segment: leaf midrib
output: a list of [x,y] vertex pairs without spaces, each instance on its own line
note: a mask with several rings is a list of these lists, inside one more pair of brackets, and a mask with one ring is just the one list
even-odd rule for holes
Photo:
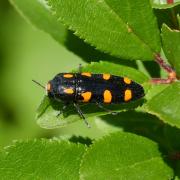
[[122,170],[125,168],[125,169],[130,168],[132,168],[144,163],[150,162],[156,159],[161,159],[161,157],[159,156],[155,156],[157,157],[151,157],[153,158],[142,160],[144,161],[139,161],[131,165],[127,165],[126,167],[126,165],[118,169],[119,170],[117,171]]

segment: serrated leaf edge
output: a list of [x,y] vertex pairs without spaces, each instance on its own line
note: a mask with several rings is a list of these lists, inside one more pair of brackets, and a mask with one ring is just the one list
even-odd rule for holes
[[153,111],[149,110],[147,103],[144,107],[144,110],[148,113],[154,115],[160,119],[164,124],[168,124],[173,127],[175,127],[179,129],[180,129],[180,126],[171,122],[165,120],[163,116]]
[[172,29],[167,25],[164,23],[162,24],[161,33],[161,37],[163,34],[163,28],[165,28],[169,30],[171,32],[179,33],[180,31],[180,30],[176,29]]
[[[120,56],[116,54],[114,54],[111,52],[107,50],[103,50],[98,46],[95,44],[91,43],[91,39],[89,42],[89,39],[82,36],[81,33],[70,25],[67,25],[64,20],[65,19],[61,17],[57,17],[56,15],[58,21],[60,21],[65,27],[73,32],[73,34],[77,36],[86,43],[90,45],[91,47],[95,48],[95,49],[110,55],[113,56],[124,59],[125,60],[126,60],[128,59],[126,57]],[[159,53],[154,51],[156,50],[154,50],[140,38],[139,38],[138,34],[137,36],[133,30],[134,34],[134,36],[136,36],[138,40],[144,44],[152,53],[152,57],[155,55],[153,54]],[[54,15],[58,14],[56,12],[48,0],[45,1],[48,1],[48,4],[51,9],[53,13],[53,15]],[[114,11],[110,11],[110,13],[114,13],[117,17],[121,19]],[[127,60],[137,60],[137,59],[130,58]],[[128,24],[123,21],[121,21],[125,24],[129,26]],[[104,1],[107,6],[109,7],[110,6]]]
[[[20,144],[24,143],[28,144],[29,143],[37,143],[39,140],[39,143],[45,144],[46,143],[52,144],[55,143],[61,145],[61,144],[65,144],[69,146],[85,147],[86,146],[80,143],[74,143],[64,139],[56,138],[48,139],[42,138],[40,139],[27,139],[13,140],[12,144],[10,145],[8,145],[3,148],[3,152],[7,153],[13,148],[14,148]],[[0,153],[2,153],[1,151]]]

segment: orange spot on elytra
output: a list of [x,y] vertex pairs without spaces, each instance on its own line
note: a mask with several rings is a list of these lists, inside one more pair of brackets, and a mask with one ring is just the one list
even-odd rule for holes
[[64,74],[63,77],[66,78],[72,78],[73,76],[73,74]]
[[91,73],[87,72],[85,72],[83,73],[80,74],[84,76],[91,77],[92,76]]
[[112,99],[112,95],[110,91],[109,90],[105,90],[103,95],[104,99],[104,103],[111,103]]
[[91,99],[92,93],[90,92],[84,92],[86,93],[82,93],[81,95],[83,98],[83,102],[87,102]]
[[125,77],[124,78],[124,82],[127,84],[131,84],[131,80],[129,78]]
[[110,74],[103,74],[103,79],[105,80],[109,80],[110,78]]
[[74,92],[74,90],[70,88],[66,88],[68,89],[64,89],[64,92],[68,94],[73,94]]
[[125,89],[124,97],[124,101],[130,101],[128,100],[132,99],[132,91],[128,89],[126,91]]

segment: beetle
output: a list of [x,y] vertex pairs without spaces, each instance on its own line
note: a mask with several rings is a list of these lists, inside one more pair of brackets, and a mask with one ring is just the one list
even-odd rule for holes
[[139,84],[126,77],[122,77],[109,74],[106,73],[102,74],[93,74],[89,72],[80,72],[78,73],[61,73],[57,74],[54,78],[47,83],[46,87],[42,86],[41,84],[34,80],[33,81],[39,85],[46,89],[47,94],[49,98],[58,101],[65,103],[63,107],[60,111],[58,115],[59,115],[67,108],[69,104],[73,104],[81,118],[82,118],[89,128],[90,127],[84,115],[79,106],[79,103],[94,103],[103,109],[113,114],[116,114],[110,110],[105,108],[102,104],[117,104],[126,103],[140,99],[144,96],[144,91],[143,87]]

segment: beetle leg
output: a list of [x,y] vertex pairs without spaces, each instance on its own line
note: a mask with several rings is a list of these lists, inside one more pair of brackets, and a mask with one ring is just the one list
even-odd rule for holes
[[65,104],[56,116],[57,117],[59,117],[67,107],[68,105],[69,104]]
[[105,108],[101,103],[96,102],[96,105],[100,108],[109,113],[113,115],[117,115],[118,113],[119,112],[114,112],[109,109]]
[[88,122],[83,114],[83,113],[80,108],[78,104],[76,103],[74,103],[74,106],[76,109],[81,118],[83,119],[85,123],[88,127],[89,129],[90,127],[90,126]]

